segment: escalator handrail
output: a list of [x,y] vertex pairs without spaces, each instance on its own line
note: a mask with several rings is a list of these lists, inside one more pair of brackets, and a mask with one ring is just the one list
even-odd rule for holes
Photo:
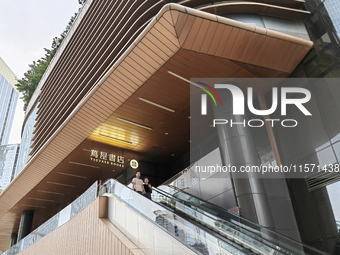
[[[252,234],[249,230],[245,229],[244,229],[238,225],[235,224],[231,222],[227,222],[237,228],[241,228],[246,232],[242,232],[242,234],[247,236],[252,239],[263,244],[264,245],[268,246],[270,249],[275,250],[279,252],[284,252],[281,250],[277,250],[277,248],[283,248],[276,245],[262,237],[261,236],[259,241],[259,239],[255,239],[251,234]],[[162,190],[156,188],[152,188],[155,190],[159,193],[163,194],[162,195],[174,200],[175,200],[187,207],[188,207],[182,199],[175,197],[172,196],[166,192]],[[214,217],[209,216],[212,214],[208,213],[208,215],[206,214],[204,214],[204,216],[211,219],[212,220],[221,220],[219,223],[227,227],[229,227],[222,222],[227,220],[225,220],[214,215],[212,216]],[[203,214],[195,208],[190,207],[191,210],[194,211],[199,214]],[[263,242],[264,239],[267,242]],[[289,252],[291,251],[287,251],[285,252]],[[196,207],[198,206],[193,205]],[[258,235],[255,236],[259,237]]]
[[[247,239],[239,240],[240,242],[244,242],[250,247],[257,250],[259,248],[253,243],[261,243],[265,247],[269,248],[270,250],[278,252],[279,254],[283,254],[284,251],[286,255],[287,254],[294,254],[288,249],[284,248],[280,245],[276,245],[262,237],[261,238],[257,234],[255,239],[250,231],[230,222],[227,222],[237,228],[241,228],[244,230],[241,232],[233,227],[233,229],[243,236],[251,239],[256,242],[251,243],[247,242]],[[193,211],[194,211],[199,215],[201,215],[213,221],[221,220],[219,223],[227,228],[231,227],[222,222],[226,220],[224,220],[214,215],[213,216],[209,213],[208,215],[203,213],[199,211],[195,208],[190,207],[181,199],[173,196],[162,190],[152,187],[156,192],[168,199],[173,200],[179,203]],[[220,233],[216,232],[215,230],[209,229],[209,233],[215,236],[215,238],[222,240],[221,238],[225,238],[224,236],[222,237]],[[114,179],[108,179],[102,184],[104,185],[110,181],[114,181],[128,188],[130,188],[122,184],[118,181]],[[169,208],[160,203],[153,201],[156,203],[169,211]],[[203,227],[206,223],[199,221]],[[228,232],[224,232],[225,235],[228,235]],[[185,212],[180,210],[183,214]],[[233,245],[237,245],[236,243]]]
[[[176,190],[179,194],[181,192],[196,199],[212,206],[212,207],[216,207],[220,210],[233,217],[235,217],[241,220],[249,223],[256,226],[256,227],[265,229],[270,232],[272,232],[279,235],[281,237],[289,239],[297,243],[300,243],[296,241],[295,240],[280,234],[267,228],[262,226],[247,219],[232,213],[231,212],[208,201],[203,200],[194,195],[188,193],[172,185],[164,185]],[[189,200],[188,202],[190,203]],[[162,184],[161,186],[163,186]],[[202,209],[201,207],[200,209]]]
[[[245,254],[241,249],[243,248],[238,246],[236,243],[232,244],[229,243],[224,241],[224,240],[219,237],[215,235],[214,234],[212,230],[207,230],[209,231],[203,230],[206,232],[207,232],[212,235],[217,239],[218,239],[224,243],[226,243],[230,246],[242,253]],[[121,183],[118,180],[111,178],[109,180],[108,178],[105,182],[101,183],[104,185],[108,183],[109,181],[113,181],[120,184],[120,185],[124,186],[129,189],[132,190],[132,189],[125,185]],[[154,201],[152,201],[163,208],[167,210],[169,210],[169,208],[161,204]],[[125,201],[120,198],[117,194],[113,193],[112,193],[115,197],[125,204],[125,203]],[[126,204],[126,205],[130,207],[131,209],[136,210],[132,205],[128,204]],[[137,212],[141,215],[143,215],[143,213],[138,211]],[[183,217],[179,216],[177,216],[181,218]],[[147,217],[146,218],[148,221]],[[141,194],[140,196],[142,196]],[[146,197],[145,199],[147,199]]]
[[[320,254],[323,254],[328,255],[328,254],[303,243],[297,241],[291,238],[276,232],[272,230],[253,222],[242,217],[232,213],[225,209],[215,205],[207,201],[201,199],[194,195],[192,195],[172,185],[160,185],[163,186],[167,186],[177,191],[178,193],[181,192],[188,196],[190,196],[198,200],[217,208],[222,211],[231,216],[255,226],[256,227],[266,230],[268,233],[272,233],[280,237],[281,238],[297,245],[299,245],[309,249],[310,250],[317,252]],[[203,208],[198,208],[203,210],[205,209]],[[193,206],[197,206],[193,204]],[[190,201],[186,201],[189,202],[190,204]],[[256,232],[253,233],[256,234]],[[261,238],[263,238],[262,235]]]

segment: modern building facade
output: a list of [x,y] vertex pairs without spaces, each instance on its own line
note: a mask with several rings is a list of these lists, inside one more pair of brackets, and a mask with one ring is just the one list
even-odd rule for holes
[[16,168],[17,162],[20,146],[19,144],[15,144],[11,145],[4,145],[0,146],[0,172],[1,170],[0,179],[0,184],[1,190],[4,190],[9,184],[12,180],[13,180]]
[[14,74],[4,61],[0,57],[0,96],[1,100],[0,107],[0,145],[6,145],[8,142],[13,121],[15,111],[19,94],[15,88],[16,78]]
[[[312,0],[304,1],[223,1],[219,2],[200,0],[176,1],[117,1],[87,0],[83,8],[41,81],[28,107],[23,128],[23,138],[14,179],[0,196],[0,249],[10,254],[97,254],[283,254],[337,254],[338,232],[326,186],[339,180],[338,174],[292,176],[283,173],[280,178],[262,179],[248,174],[241,176],[229,173],[212,173],[196,172],[196,166],[223,165],[246,166],[280,166],[310,164],[338,164],[339,119],[338,100],[338,39],[334,15],[326,11],[327,0],[322,3]],[[197,85],[200,79],[253,79],[256,109],[264,110],[272,104],[273,88],[289,88],[288,78],[313,78],[298,85],[311,91],[312,97],[305,105],[312,115],[307,118],[288,107],[287,119],[296,119],[300,124],[292,129],[286,129],[281,126],[253,128],[242,126],[213,129],[194,119],[194,114],[200,107],[191,107],[192,94],[202,96],[201,90],[191,89],[190,80]],[[126,187],[137,171],[148,177],[155,188],[152,202]],[[238,120],[232,113],[233,108],[230,93],[218,91],[222,103],[220,109],[208,107],[216,118]],[[191,135],[203,130],[198,140],[193,140]],[[99,194],[107,194],[97,198],[97,185],[92,183],[99,180]],[[279,111],[270,114],[271,118],[280,119]],[[245,83],[239,82],[239,89],[247,90]],[[142,235],[144,229],[150,230],[150,236]],[[247,111],[248,118],[255,117]]]

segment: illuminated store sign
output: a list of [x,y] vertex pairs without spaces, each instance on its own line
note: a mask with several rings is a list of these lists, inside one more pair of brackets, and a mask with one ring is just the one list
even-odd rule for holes
[[[110,153],[110,154],[106,152],[102,151],[94,150],[92,148],[91,152],[90,159],[95,162],[124,168],[125,164],[125,161],[124,156],[120,156]],[[134,169],[137,169],[139,166],[139,164],[137,160],[133,159],[130,160],[130,167]]]
[[139,164],[137,160],[133,159],[130,161],[130,165],[133,169],[137,169],[139,166]]
[[95,150],[91,150],[91,154],[90,157],[91,161],[92,161],[109,165],[121,167],[124,167],[124,157],[122,156],[118,156],[114,154],[109,154],[106,152]]

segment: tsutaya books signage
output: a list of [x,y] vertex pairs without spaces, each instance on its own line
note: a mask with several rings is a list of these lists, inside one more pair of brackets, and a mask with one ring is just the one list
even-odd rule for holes
[[90,160],[96,162],[111,165],[113,166],[124,167],[124,157],[122,156],[118,156],[114,154],[109,154],[106,152],[96,150],[92,149],[91,151]]
[[[114,166],[121,167],[123,168],[124,166],[125,161],[124,156],[120,156],[110,153],[112,154],[108,154],[107,152],[95,150],[93,149],[92,148],[90,157],[91,161],[92,161],[105,164]],[[130,165],[133,169],[137,169],[139,166],[139,164],[137,160],[133,159],[131,160],[130,161]]]

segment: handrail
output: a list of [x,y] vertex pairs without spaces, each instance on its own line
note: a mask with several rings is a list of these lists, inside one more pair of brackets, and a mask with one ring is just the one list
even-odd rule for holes
[[[236,217],[240,219],[241,220],[256,226],[256,227],[261,228],[266,228],[262,226],[247,219],[232,213],[227,210],[212,203],[208,201],[203,200],[194,195],[190,194],[179,188],[172,185],[167,185],[167,186],[176,190],[177,190],[179,194],[181,192],[188,196],[190,196],[196,199],[212,206],[213,207],[215,207],[224,212],[227,214],[231,215],[232,217]],[[290,238],[275,232],[269,229],[267,230],[275,233],[285,238],[290,239],[293,241],[299,243],[293,239]]]
[[[262,237],[262,240],[251,235],[248,230],[239,231],[240,226],[237,225],[231,222],[227,222],[227,225],[224,219],[214,216],[207,212],[203,213],[196,208],[190,207],[190,211],[194,211],[197,214],[199,214],[212,220],[219,223],[221,229],[227,229],[233,226],[233,229],[237,229],[236,231],[243,234],[248,237],[257,241],[267,246],[271,249],[276,251],[277,252],[284,252],[284,254],[294,254],[290,252],[285,250],[277,246],[273,246],[273,244],[269,242],[264,242]],[[177,201],[182,205],[186,206],[187,208],[186,202],[176,197],[173,197],[169,194],[163,191],[156,188],[152,188],[154,190],[169,198]],[[226,234],[229,238],[228,233],[224,233],[224,231],[219,231],[219,234]],[[256,247],[250,247],[255,250],[256,250]],[[237,241],[242,242],[242,239]],[[249,243],[246,245],[250,245]]]
[[[219,210],[226,214],[232,218],[236,218],[237,221],[242,222],[242,224],[248,223],[251,226],[237,226],[240,227],[247,227],[246,230],[248,231],[252,231],[252,233],[257,235],[266,240],[270,242],[274,241],[273,240],[269,234],[280,237],[281,241],[285,242],[288,246],[295,245],[301,246],[305,249],[309,249],[307,250],[314,252],[313,254],[321,254],[328,255],[328,254],[308,245],[301,243],[289,237],[283,235],[260,225],[242,217],[234,214],[225,209],[215,205],[207,201],[202,200],[202,199],[188,193],[174,186],[170,185],[165,185],[168,187],[173,189],[177,191],[177,193],[175,194],[181,193],[194,198],[203,203],[210,205],[210,206]],[[263,236],[264,232],[268,235],[270,240],[268,240]],[[203,205],[201,209],[202,210],[206,210]],[[214,216],[223,220],[226,220],[224,219],[219,217],[214,215]],[[264,231],[256,231],[257,228],[262,230]],[[198,207],[197,205],[193,204],[192,203],[193,206]],[[281,244],[276,244],[280,246],[283,244],[279,243]],[[190,201],[186,202],[190,203]],[[159,186],[160,187],[164,185]]]
[[[195,232],[197,225],[193,221],[189,221],[180,215],[176,214],[170,209],[163,204],[152,201],[113,179],[103,183],[107,190],[99,193],[108,193],[115,197],[119,201],[123,203],[124,207],[129,207],[148,221],[153,223],[159,226],[174,238],[190,248],[201,254],[203,246],[207,245],[215,251],[220,250],[226,251],[219,254],[230,254],[245,255],[250,253],[248,252],[245,253],[245,248],[236,243],[229,240],[221,238],[211,234],[212,232],[209,228],[208,230],[201,228],[199,232]],[[164,226],[165,222],[172,224],[172,225],[185,233],[185,236],[189,235],[187,240],[175,235]],[[195,243],[192,243],[191,238],[194,238]],[[202,253],[205,254],[218,254],[215,253]],[[264,255],[268,253],[256,253]],[[158,219],[163,217],[163,220]],[[154,195],[153,199],[156,199]],[[120,225],[119,221],[117,225]],[[153,194],[157,192],[156,190]]]
[[[234,245],[241,245],[241,250],[244,247],[252,253],[261,254],[294,254],[266,240],[258,238],[258,236],[254,237],[249,231],[245,230],[240,231],[240,226],[237,225],[230,222],[225,222],[224,220],[201,211],[195,208],[189,207],[184,201],[156,188],[153,188],[153,198],[154,202],[167,209],[172,211],[178,215],[185,214],[185,217],[192,218],[194,222],[198,223],[205,227],[208,227],[209,231],[213,231],[212,234],[217,238],[222,240],[233,240]],[[114,182],[113,186],[117,183],[127,188],[129,187],[126,186],[113,179],[103,182],[102,190],[99,192],[103,194],[107,192],[114,194],[114,192],[110,191],[110,183]],[[158,199],[155,195],[156,194],[163,197],[159,201],[154,201]],[[196,217],[191,216],[196,214]],[[175,200],[177,204],[174,203]]]

